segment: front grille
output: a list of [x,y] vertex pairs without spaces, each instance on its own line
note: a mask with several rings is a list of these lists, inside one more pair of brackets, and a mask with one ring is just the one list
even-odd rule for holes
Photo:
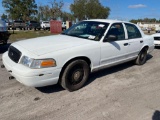
[[154,40],[156,40],[160,41],[160,37],[154,37]]
[[17,63],[18,63],[19,60],[21,56],[21,52],[19,50],[12,46],[10,46],[8,51],[8,55],[10,59]]

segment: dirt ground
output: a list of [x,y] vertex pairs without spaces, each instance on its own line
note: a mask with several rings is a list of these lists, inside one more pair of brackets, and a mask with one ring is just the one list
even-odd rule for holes
[[[81,89],[75,92],[69,92],[58,85],[56,85],[40,88],[34,88],[25,86],[21,84],[15,80],[8,80],[9,74],[5,69],[0,68],[0,120],[160,120],[160,49],[155,49],[148,57],[146,64],[142,66],[138,66],[131,63],[127,63],[110,68],[99,71],[90,75],[90,78],[85,86]],[[4,46],[0,44],[0,59],[2,55],[7,49],[9,45]],[[0,60],[0,65],[3,63]]]

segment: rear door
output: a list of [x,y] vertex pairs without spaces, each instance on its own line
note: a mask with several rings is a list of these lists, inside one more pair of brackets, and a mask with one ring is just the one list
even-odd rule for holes
[[126,28],[129,46],[128,53],[130,58],[135,57],[139,54],[140,51],[143,46],[144,42],[141,34],[139,30],[136,25],[128,23],[125,23],[125,26]]

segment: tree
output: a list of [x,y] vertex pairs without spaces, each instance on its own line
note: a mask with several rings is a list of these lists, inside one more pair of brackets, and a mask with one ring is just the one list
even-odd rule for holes
[[1,17],[1,19],[7,19],[8,18],[6,14],[5,16],[4,12]]
[[108,7],[102,6],[100,2],[98,1],[100,0],[74,0],[74,2],[75,3],[71,4],[70,9],[74,16],[80,20],[87,19],[94,19],[99,18],[104,19],[108,18],[108,17],[110,13],[110,8]]
[[41,20],[46,21],[50,19],[51,17],[49,13],[50,11],[50,7],[48,5],[42,6],[44,5],[40,5],[39,7],[38,5],[38,19]]
[[42,5],[38,6],[38,18],[41,20],[58,19],[57,18],[62,16],[62,8],[64,4],[63,1],[57,2],[56,1],[56,0],[51,1],[53,0],[51,0],[48,5]]
[[63,12],[61,17],[63,21],[75,21],[75,18],[71,13]]
[[136,24],[138,22],[146,22],[155,23],[159,23],[160,21],[155,18],[146,18],[142,19],[138,19],[136,20],[134,19],[131,20],[129,21]]
[[52,1],[50,1],[51,9],[50,7],[50,12],[49,12],[52,18],[55,19],[61,16],[62,14],[62,8],[64,4],[63,1],[58,2],[60,3],[56,2],[56,0]]
[[20,19],[25,21],[29,19],[30,19],[31,16],[36,14],[37,12],[37,3],[36,5],[35,0],[2,0],[2,5],[5,9],[6,11],[9,15],[11,19],[17,19],[15,20]]

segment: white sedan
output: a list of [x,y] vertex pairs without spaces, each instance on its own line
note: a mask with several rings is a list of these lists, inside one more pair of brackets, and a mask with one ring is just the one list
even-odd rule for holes
[[160,46],[160,33],[157,33],[152,35],[154,39],[154,45],[156,46]]
[[11,75],[10,79],[15,78],[20,82],[28,86],[38,87],[50,85],[60,83],[62,87],[70,91],[74,91],[79,89],[85,84],[88,79],[90,72],[96,71],[105,68],[126,62],[134,60],[137,65],[142,65],[146,62],[147,54],[151,52],[154,48],[153,37],[144,35],[140,28],[133,24],[128,22],[111,20],[105,20],[98,19],[94,20],[88,20],[82,21],[74,25],[59,35],[55,35],[30,39],[13,43],[9,48],[9,49],[2,57],[4,66]]

